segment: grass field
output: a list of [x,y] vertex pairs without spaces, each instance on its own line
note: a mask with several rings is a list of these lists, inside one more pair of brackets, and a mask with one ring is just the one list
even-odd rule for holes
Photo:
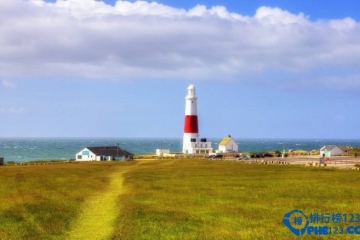
[[[299,209],[306,213],[331,213],[354,214],[360,213],[360,206],[358,184],[360,177],[359,171],[318,168],[309,168],[291,165],[270,165],[248,164],[231,161],[189,160],[157,160],[151,161],[81,163],[22,166],[0,166],[0,196],[3,201],[0,205],[0,239],[297,239],[282,222],[284,214],[294,209]],[[348,238],[352,239],[354,235],[327,235],[326,239]]]

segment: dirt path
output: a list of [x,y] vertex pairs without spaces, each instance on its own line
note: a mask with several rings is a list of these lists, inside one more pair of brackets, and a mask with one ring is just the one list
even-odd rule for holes
[[112,235],[113,231],[114,223],[119,212],[119,207],[117,203],[118,196],[124,192],[123,181],[124,179],[123,174],[129,169],[127,168],[125,169],[120,169],[113,173],[111,176],[109,187],[99,194],[92,197],[86,201],[84,205],[82,205],[82,212],[74,225],[73,224],[74,228],[70,232],[67,239],[110,239]]

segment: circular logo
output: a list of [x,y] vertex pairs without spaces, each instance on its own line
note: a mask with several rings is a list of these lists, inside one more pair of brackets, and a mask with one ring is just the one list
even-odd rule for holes
[[304,234],[309,224],[309,221],[306,215],[300,210],[298,210],[296,209],[285,214],[283,219],[283,223],[297,236],[300,236]]

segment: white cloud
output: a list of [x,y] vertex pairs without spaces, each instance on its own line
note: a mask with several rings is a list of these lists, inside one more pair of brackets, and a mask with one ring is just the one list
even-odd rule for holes
[[[49,3],[39,0],[22,1],[18,0],[1,0],[0,5],[0,20],[2,24],[0,35],[0,43],[2,47],[0,54],[0,76],[53,75],[71,75],[109,79],[147,78],[182,79],[245,79],[255,75],[275,78],[270,74],[284,75],[294,74],[291,84],[296,85],[306,76],[317,73],[313,79],[314,85],[321,83],[317,80],[331,75],[336,83],[341,84],[345,72],[351,72],[351,76],[360,75],[360,24],[351,18],[314,21],[310,21],[304,13],[294,14],[278,8],[259,7],[254,16],[244,16],[238,13],[233,13],[221,6],[207,7],[200,5],[188,10],[176,8],[153,2],[139,1],[133,2],[119,1],[113,6],[94,0],[59,0],[55,3]],[[360,79],[356,78],[349,86],[359,86]],[[327,74],[319,77],[321,71]]]
[[29,111],[25,108],[23,107],[19,107],[11,106],[11,108],[8,104],[0,103],[0,113],[4,113],[5,115],[5,113],[16,114],[16,115],[20,114],[24,114],[28,112]]
[[17,86],[11,82],[7,80],[3,80],[2,83],[3,86],[9,88],[16,88]]
[[15,114],[22,114],[27,113],[27,110],[25,108],[21,107],[12,107],[9,109],[10,113]]
[[274,25],[289,24],[307,24],[308,22],[307,16],[306,18],[303,13],[301,13],[297,15],[295,15],[287,11],[283,10],[279,8],[261,7],[259,7],[256,12],[254,18],[258,20],[263,24],[267,25],[270,24]]

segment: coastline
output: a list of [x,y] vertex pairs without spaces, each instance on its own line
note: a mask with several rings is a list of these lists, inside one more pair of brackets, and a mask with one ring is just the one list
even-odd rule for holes
[[[356,158],[352,156],[338,156],[329,158],[329,160],[322,163],[319,156],[292,156],[284,158],[280,157],[253,158],[246,160],[239,160],[232,157],[226,157],[222,159],[207,159],[201,156],[181,157],[174,158],[172,157],[163,158],[159,158],[155,155],[150,155],[140,155],[136,157],[133,161],[161,161],[184,160],[196,160],[219,161],[233,161],[241,163],[252,164],[279,165],[296,165],[314,167],[329,168],[352,169],[356,170],[360,170],[360,157]],[[97,162],[110,163],[120,161],[86,161],[82,162],[73,160],[62,160],[57,160],[45,161],[37,160],[25,162],[8,162],[3,165],[6,166],[29,166],[33,165],[72,164],[84,164]],[[127,160],[119,160],[122,161],[129,161]]]
[[[10,161],[18,162],[37,161],[66,160],[75,158],[75,154],[85,147],[98,146],[114,146],[118,144],[122,148],[136,155],[154,154],[157,148],[168,149],[172,152],[179,152],[182,148],[182,138],[97,138],[92,138],[0,138],[0,157],[3,157],[5,162]],[[313,150],[318,151],[325,145],[332,144],[356,147],[360,146],[360,140],[352,139],[322,139],[318,140],[314,139],[275,139],[233,138],[239,146],[239,151],[253,153],[262,153],[278,151],[303,150],[308,152]],[[222,139],[216,138],[207,139],[212,142],[215,150],[218,148],[218,142]]]

